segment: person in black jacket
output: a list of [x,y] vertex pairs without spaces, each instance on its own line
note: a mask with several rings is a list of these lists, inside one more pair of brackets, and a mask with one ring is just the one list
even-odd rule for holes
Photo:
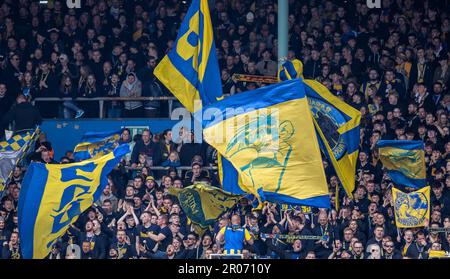
[[0,216],[0,244],[3,244],[4,242],[8,242],[10,238],[11,234],[11,233],[6,227],[6,225],[4,217]]
[[[101,91],[100,87],[97,82],[94,74],[89,74],[86,83],[82,85],[80,89],[79,96],[83,98],[92,98],[101,97],[102,92]],[[81,108],[85,111],[86,115],[86,117],[91,118],[95,118],[99,116],[99,106],[98,102],[94,101],[88,101],[81,104]]]
[[320,59],[320,53],[317,49],[313,49],[311,52],[311,59],[308,60],[305,64],[304,70],[304,74],[305,78],[311,79],[315,79],[321,74],[321,70],[322,66]]
[[395,250],[394,242],[392,241],[387,241],[385,245],[383,245],[383,254],[382,259],[402,259],[402,256],[400,252],[396,249]]
[[42,119],[38,109],[34,107],[31,103],[27,101],[26,97],[21,93],[16,100],[17,104],[11,108],[11,109],[3,118],[1,126],[2,128],[6,128],[10,123],[14,122],[14,131],[19,131],[29,129],[34,129],[38,125],[42,124]]
[[3,243],[1,259],[19,259],[23,258],[22,255],[21,248],[19,242],[19,236],[17,232],[13,232],[11,235],[9,242],[5,242]]
[[176,146],[172,141],[172,133],[171,129],[166,129],[162,134],[163,139],[161,141],[160,139],[159,148],[159,154],[161,155],[158,161],[155,162],[156,165],[160,165],[163,162],[167,160],[169,156],[172,152],[176,151]]
[[14,103],[15,102],[14,97],[11,92],[7,89],[7,87],[5,83],[0,83],[0,115],[4,115],[9,111],[11,107]]
[[144,154],[148,157],[147,158],[152,160],[153,161],[153,165],[154,165],[156,164],[154,163],[159,161],[159,150],[158,145],[151,140],[152,139],[152,135],[149,129],[145,129],[142,133],[142,135],[141,140],[137,140],[132,152],[131,156],[131,160],[132,168],[136,167],[138,162],[139,154]]
[[313,235],[322,237],[321,239],[315,242],[314,251],[316,252],[317,258],[327,258],[332,252],[332,243],[334,239],[338,234],[334,226],[329,224],[328,217],[326,212],[321,212],[318,219],[319,225],[313,228]]
[[[52,71],[48,62],[46,61],[41,61],[39,67],[39,71],[36,79],[38,91],[37,89],[38,96],[36,97],[41,97],[45,98],[50,97],[57,97],[58,95],[57,84],[55,75]],[[50,101],[41,102],[37,103],[37,106],[45,118],[53,118],[57,116],[57,112],[54,108],[55,103]]]
[[294,240],[294,241],[292,245],[292,249],[288,250],[283,249],[279,249],[282,247],[278,246],[274,246],[275,253],[281,257],[279,258],[286,259],[303,259],[306,257],[306,253],[303,249],[303,245],[301,240],[299,239]]

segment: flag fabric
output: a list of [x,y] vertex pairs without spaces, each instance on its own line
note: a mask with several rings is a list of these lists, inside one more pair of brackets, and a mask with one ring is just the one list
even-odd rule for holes
[[298,78],[303,78],[303,64],[300,60],[296,59],[291,60],[293,61],[286,61],[280,68],[278,72],[278,76],[277,76],[279,81],[283,81]]
[[242,189],[242,178],[241,180],[237,171],[233,166],[230,161],[229,161],[219,154],[218,155],[218,165],[219,179],[222,186],[222,189],[228,192],[235,194],[246,194]]
[[357,160],[359,151],[360,133],[360,122],[361,116],[360,112],[333,95],[325,86],[314,80],[304,80],[306,95],[313,118],[320,146],[322,151],[332,164],[341,183],[347,195],[351,197],[355,187],[355,177]]
[[172,49],[161,61],[154,70],[155,75],[190,112],[194,112],[194,102],[199,99],[202,105],[213,103],[223,98],[222,91],[220,74],[213,34],[213,29],[211,21],[208,0],[193,0],[180,26],[177,38]]
[[[167,54],[157,66],[154,71],[155,75],[190,112],[195,112],[196,108],[195,103],[197,100],[199,109],[203,106],[210,104],[223,99],[221,79],[213,33],[213,29],[211,21],[208,0],[193,0],[179,29],[178,35],[172,50]],[[231,185],[232,188],[238,188],[238,173],[228,161],[219,154],[219,159],[220,157],[224,165],[218,167],[219,175],[224,178],[221,185]]]
[[80,141],[80,143],[75,146],[73,154],[76,161],[86,160],[87,159],[100,157],[110,152],[116,148],[119,144],[120,134],[121,136],[121,131],[96,132],[89,132],[84,134]]
[[27,132],[20,133],[12,136],[10,139],[3,141],[0,142],[0,152],[11,152],[18,151],[24,146],[25,146],[28,141],[32,139],[33,131],[25,131]]
[[329,208],[329,194],[321,157],[311,113],[308,108],[303,79],[296,79],[231,96],[224,100],[203,108],[203,132],[205,140],[222,154],[237,169],[242,180],[241,188],[243,192],[253,194],[258,200]]
[[[360,112],[335,96],[323,85],[317,81],[314,80],[304,79],[306,94],[310,109],[313,115],[314,123],[318,136],[320,148],[331,163],[347,195],[351,197],[355,187],[355,180],[356,164],[358,156],[360,133],[359,125],[361,116]],[[279,81],[288,80],[303,77],[303,65],[300,60],[294,59],[294,60],[285,62],[280,68],[278,74]],[[338,198],[336,201],[336,207],[338,207]]]
[[14,135],[10,139],[0,142],[0,198],[3,194],[3,192],[10,175],[14,168],[23,158],[27,153],[29,146],[33,145],[35,141],[38,138],[40,131],[38,127],[35,131],[25,131],[21,133]]
[[388,173],[394,183],[418,189],[426,186],[426,171],[425,162],[424,145],[423,141],[395,140],[379,140],[376,145],[379,149],[379,156],[383,165],[388,171]]
[[196,229],[196,231],[204,231],[214,224],[220,216],[229,210],[237,204],[241,198],[241,196],[232,194],[228,192],[224,191],[219,188],[206,185],[201,183],[198,183],[181,189],[173,188],[169,188],[169,194],[176,196],[180,202],[180,205]]
[[18,209],[19,230],[22,247],[22,251],[24,258],[42,259],[48,255],[58,238],[64,235],[69,225],[75,222],[81,213],[87,209],[98,199],[107,183],[107,176],[110,172],[119,162],[122,156],[129,152],[129,146],[125,143],[104,156],[71,164],[53,164],[31,163],[23,180]]
[[395,188],[392,188],[393,201],[394,205],[395,218],[396,226],[399,228],[406,228],[423,227],[430,216],[430,185],[419,190],[409,193],[405,193]]

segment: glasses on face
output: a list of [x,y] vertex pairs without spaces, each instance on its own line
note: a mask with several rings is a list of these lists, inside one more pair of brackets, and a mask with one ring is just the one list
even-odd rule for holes
[[395,246],[391,245],[387,245],[384,247],[389,248],[393,248]]

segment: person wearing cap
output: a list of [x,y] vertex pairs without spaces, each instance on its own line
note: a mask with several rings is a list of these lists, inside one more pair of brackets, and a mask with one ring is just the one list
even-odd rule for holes
[[150,175],[146,177],[145,182],[145,193],[142,199],[144,203],[148,203],[150,205],[153,199],[154,201],[156,197],[155,198],[157,188],[159,187],[154,177]]

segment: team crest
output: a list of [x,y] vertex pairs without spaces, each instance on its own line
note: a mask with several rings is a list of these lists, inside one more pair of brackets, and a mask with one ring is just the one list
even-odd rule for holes
[[344,154],[345,154],[347,149],[345,144],[344,139],[338,130],[346,121],[339,111],[334,107],[325,102],[313,97],[308,96],[308,100],[312,114],[323,133],[324,136],[329,144],[334,156],[337,160],[341,159]]
[[409,193],[404,193],[400,191],[396,191],[396,196],[394,200],[395,217],[398,225],[402,227],[417,227],[422,226],[424,222],[427,218],[429,214],[429,199],[425,193],[420,191]]

